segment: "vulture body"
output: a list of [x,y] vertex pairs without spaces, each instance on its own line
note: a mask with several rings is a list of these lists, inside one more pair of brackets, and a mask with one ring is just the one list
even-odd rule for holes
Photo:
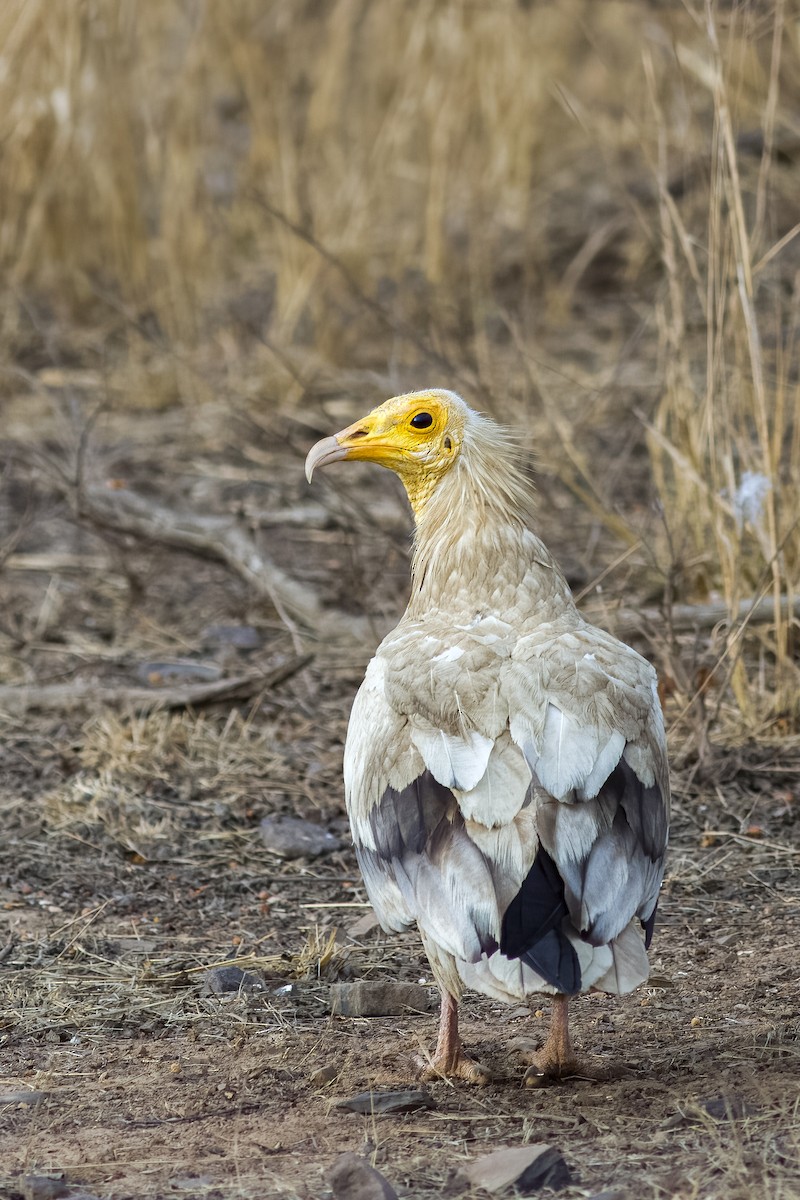
[[368,895],[385,931],[400,931],[416,923],[442,996],[439,1042],[428,1073],[484,1081],[488,1073],[465,1055],[457,1030],[457,1003],[465,986],[509,1003],[542,991],[555,997],[550,1036],[525,1077],[532,1085],[579,1069],[569,1041],[566,998],[590,988],[624,994],[644,982],[668,835],[669,788],[665,738],[654,669],[637,652],[583,619],[557,564],[531,528],[532,492],[508,435],[449,391],[425,391],[394,398],[309,453],[306,471],[342,458],[366,459],[394,469],[405,485],[416,521],[411,598],[402,620],[378,647],[352,708],[344,756],[345,794],[353,838]]

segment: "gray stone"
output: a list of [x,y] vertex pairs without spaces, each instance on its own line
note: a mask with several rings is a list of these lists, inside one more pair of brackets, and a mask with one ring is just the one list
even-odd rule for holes
[[46,1097],[47,1093],[28,1089],[22,1089],[18,1090],[10,1091],[0,1093],[0,1105],[26,1105],[32,1107],[42,1102]]
[[329,1182],[336,1200],[398,1200],[397,1193],[385,1177],[362,1158],[350,1151],[341,1155],[334,1164],[329,1173]]
[[324,828],[304,819],[287,816],[264,817],[260,824],[261,837],[267,849],[279,856],[288,859],[303,857],[315,857],[333,852],[341,847],[337,837]]
[[49,1177],[32,1175],[25,1177],[22,1181],[22,1193],[25,1200],[57,1200],[68,1195],[70,1189],[67,1183],[62,1179],[54,1179]]
[[513,1184],[516,1194],[531,1195],[543,1188],[559,1190],[571,1184],[571,1176],[567,1164],[557,1149],[545,1144],[503,1147],[490,1154],[478,1158],[461,1169],[459,1174],[471,1187],[485,1190],[491,1193],[504,1191]]
[[206,645],[228,645],[240,650],[256,650],[262,643],[262,637],[256,629],[247,625],[231,625],[222,624],[206,626],[202,634],[203,640]]
[[251,994],[265,991],[265,984],[261,977],[255,973],[246,971],[237,966],[223,966],[209,969],[203,976],[202,995],[218,995],[228,993],[238,993]]
[[174,681],[187,682],[214,682],[222,676],[222,670],[218,665],[191,660],[177,660],[169,660],[145,662],[136,666],[135,675],[142,682],[155,688]]
[[421,1109],[431,1109],[436,1107],[435,1101],[426,1089],[402,1089],[398,1090],[372,1091],[361,1093],[338,1102],[336,1107],[369,1116],[411,1112]]
[[431,1008],[430,994],[427,988],[418,984],[390,981],[363,981],[336,983],[331,986],[331,1011],[333,1015],[352,1017],[364,1017],[401,1015],[409,1011],[426,1012]]
[[756,1114],[758,1109],[744,1101],[740,1095],[730,1095],[728,1096],[720,1096],[700,1101],[698,1106],[716,1121],[739,1120]]

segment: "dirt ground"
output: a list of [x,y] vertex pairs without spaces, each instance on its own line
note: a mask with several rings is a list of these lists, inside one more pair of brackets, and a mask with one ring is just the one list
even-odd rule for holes
[[[346,1149],[366,1154],[404,1197],[469,1194],[456,1179],[459,1166],[500,1146],[542,1141],[562,1151],[573,1177],[568,1196],[774,1198],[800,1197],[796,951],[800,934],[800,752],[746,743],[702,771],[690,758],[676,766],[672,848],[647,986],[628,998],[583,996],[573,1004],[575,1040],[608,1071],[605,1083],[577,1080],[538,1092],[522,1089],[518,1039],[540,1039],[549,1006],[507,1009],[470,994],[462,1008],[467,1049],[497,1073],[488,1088],[431,1083],[432,1109],[368,1117],[337,1106],[358,1092],[414,1084],[414,1057],[435,1042],[436,1010],[394,1018],[331,1018],[330,983],[353,978],[430,981],[416,936],[388,937],[361,922],[368,909],[345,826],[340,770],[347,711],[373,645],[403,607],[407,574],[407,516],[391,479],[370,467],[330,479],[313,499],[324,510],[274,527],[263,515],[311,504],[300,464],[314,438],[340,427],[349,413],[321,402],[300,421],[274,414],[260,431],[211,406],[187,423],[185,410],[109,414],[93,431],[96,476],[178,508],[243,515],[279,563],[335,607],[369,618],[371,631],[358,642],[301,637],[227,568],[186,553],[99,532],[73,519],[61,492],[12,456],[3,479],[3,527],[19,532],[0,578],[0,659],[6,684],[87,686],[93,693],[82,707],[35,705],[0,715],[0,988],[0,1196],[26,1196],[25,1176],[65,1177],[71,1197],[324,1198],[332,1162]],[[289,679],[239,700],[143,714],[132,704],[103,702],[103,692],[270,672],[294,661]],[[324,825],[340,839],[339,849],[323,857],[283,860],[265,849],[258,823],[273,813],[292,813]],[[57,459],[61,433],[50,400],[24,401],[5,412],[9,441]],[[580,585],[586,529],[562,519],[544,481],[543,530]],[[204,995],[204,972],[219,963],[236,963],[260,975],[261,989],[248,994]],[[314,653],[310,664],[296,668],[299,651]]]

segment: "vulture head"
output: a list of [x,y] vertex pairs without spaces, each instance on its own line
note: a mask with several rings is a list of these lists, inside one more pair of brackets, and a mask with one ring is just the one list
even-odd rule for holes
[[318,442],[308,453],[305,466],[309,483],[316,469],[339,460],[366,460],[393,470],[404,484],[419,528],[421,519],[428,514],[435,526],[460,522],[468,511],[481,515],[489,508],[516,523],[529,524],[532,510],[533,490],[520,456],[520,447],[513,435],[492,420],[473,410],[456,393],[443,389],[428,389],[391,398],[339,433]]
[[447,390],[427,390],[402,395],[388,400],[342,431],[317,443],[309,452],[305,466],[309,483],[315,470],[332,462],[345,459],[370,461],[391,469],[400,477],[411,497],[424,488],[426,492],[455,462],[462,448],[469,419],[476,416],[459,396]]

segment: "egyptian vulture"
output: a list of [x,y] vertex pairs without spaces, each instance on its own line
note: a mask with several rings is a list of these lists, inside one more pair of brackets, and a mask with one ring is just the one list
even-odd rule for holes
[[457,1004],[465,987],[511,1003],[538,992],[554,995],[549,1034],[525,1075],[527,1085],[582,1072],[570,1044],[568,998],[587,989],[626,994],[645,981],[668,835],[669,787],[664,728],[654,669],[641,655],[581,617],[562,572],[532,528],[533,495],[511,436],[450,391],[432,389],[392,398],[338,434],[318,442],[307,455],[306,474],[340,459],[369,460],[396,471],[405,486],[416,524],[410,601],[398,626],[380,643],[352,707],[344,755],[345,796],[356,852],[369,898],[385,931],[401,931],[416,923],[441,995],[440,1035],[427,1074],[485,1082],[488,1071],[466,1055],[459,1036]]

